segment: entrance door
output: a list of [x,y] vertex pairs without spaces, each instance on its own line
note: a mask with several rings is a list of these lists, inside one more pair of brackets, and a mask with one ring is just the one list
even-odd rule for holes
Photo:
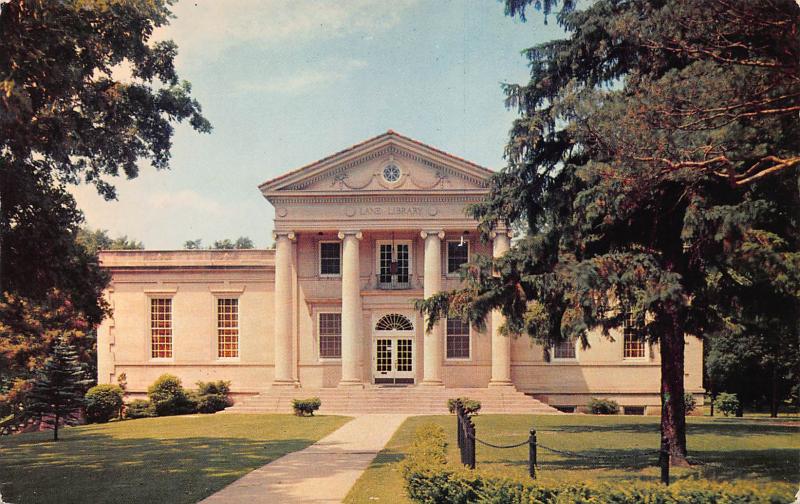
[[414,384],[414,365],[413,338],[407,337],[390,336],[375,338],[373,362],[374,366],[374,380],[376,384]]
[[373,340],[373,371],[375,384],[414,384],[414,332],[413,325],[407,317],[397,314],[390,314],[381,318],[375,326],[375,336]]

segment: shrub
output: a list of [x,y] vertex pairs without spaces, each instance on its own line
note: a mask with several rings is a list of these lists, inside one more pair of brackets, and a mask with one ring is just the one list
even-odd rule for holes
[[444,432],[441,427],[426,425],[417,430],[413,444],[401,466],[407,492],[413,501],[421,503],[447,503],[466,504],[475,502],[498,504],[536,503],[541,504],[589,503],[643,504],[648,503],[675,504],[680,503],[703,504],[733,503],[740,504],[774,504],[791,501],[793,490],[791,486],[783,483],[738,483],[734,484],[685,480],[666,486],[656,483],[621,481],[617,483],[568,484],[553,482],[542,483],[526,478],[511,478],[489,472],[452,467],[446,463],[446,448]]
[[448,399],[447,403],[448,411],[452,414],[456,413],[456,405],[460,403],[468,416],[477,415],[481,407],[480,401],[471,399],[466,397],[460,397],[458,398],[452,398]]
[[221,380],[216,382],[197,382],[198,390],[196,395],[197,399],[197,411],[201,413],[212,413],[223,410],[227,407],[232,405],[232,401],[229,397],[230,387],[230,382]]
[[609,399],[605,399],[591,398],[588,404],[588,408],[592,414],[600,414],[604,415],[613,414],[619,414],[619,406],[617,402]]
[[131,419],[155,417],[156,413],[150,401],[141,399],[136,399],[125,405],[125,417]]
[[304,399],[292,399],[292,405],[295,415],[300,416],[313,416],[314,412],[318,410],[321,405],[321,400],[317,397],[312,398]]
[[719,393],[714,403],[715,408],[726,416],[736,413],[740,407],[740,403],[736,395],[731,393]]
[[182,414],[193,413],[197,408],[196,400],[190,396],[182,386],[181,381],[178,377],[168,374],[164,374],[157,379],[148,389],[148,396],[157,415],[162,416],[178,415]]
[[105,384],[101,384],[93,387],[88,390],[84,397],[86,418],[88,423],[106,423],[112,418],[121,416],[121,409],[123,405],[123,389],[117,385]]
[[695,410],[697,405],[697,402],[693,394],[686,392],[688,393],[684,393],[684,400],[685,412],[688,414]]

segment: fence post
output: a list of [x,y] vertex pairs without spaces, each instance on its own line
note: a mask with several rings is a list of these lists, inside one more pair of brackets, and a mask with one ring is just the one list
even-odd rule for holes
[[536,471],[535,467],[537,464],[537,435],[535,429],[530,429],[529,446],[529,474],[532,479],[536,479]]
[[669,469],[670,459],[668,442],[665,436],[662,436],[659,457],[659,464],[661,471],[661,482],[666,485],[669,485]]
[[468,436],[467,434],[468,460],[468,466],[472,469],[474,469],[476,464],[475,448],[476,444],[476,437],[474,424],[470,418],[466,415],[465,420],[467,427]]

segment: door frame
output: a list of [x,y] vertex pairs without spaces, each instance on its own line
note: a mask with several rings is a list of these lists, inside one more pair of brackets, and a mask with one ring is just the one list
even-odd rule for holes
[[[379,385],[389,385],[393,384],[412,385],[416,383],[416,367],[417,363],[416,354],[416,328],[414,322],[414,318],[405,313],[398,311],[388,311],[373,318],[372,330],[371,367],[372,383]],[[374,327],[380,319],[389,314],[399,314],[411,321],[412,330],[378,330]],[[391,340],[391,371],[379,373],[377,367],[378,340]],[[399,340],[407,340],[411,342],[410,354],[411,362],[411,371],[398,371],[398,344]]]

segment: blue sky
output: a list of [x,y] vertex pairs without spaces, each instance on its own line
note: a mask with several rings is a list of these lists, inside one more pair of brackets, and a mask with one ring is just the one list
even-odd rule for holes
[[183,0],[174,7],[176,19],[155,37],[173,39],[179,46],[177,65],[180,76],[193,84],[193,92],[214,128],[210,135],[195,134],[187,125],[176,128],[170,170],[159,172],[144,164],[138,179],[117,181],[119,201],[105,202],[87,185],[73,191],[90,227],[108,229],[113,236],[124,234],[144,242],[148,249],[179,249],[185,240],[202,238],[206,245],[217,239],[250,236],[259,248],[271,244],[273,209],[256,188],[259,183],[390,129],[496,170],[503,165],[503,150],[514,113],[505,109],[500,82],[527,82],[528,70],[520,50],[561,35],[554,22],[544,26],[541,16],[533,16],[524,24],[504,16],[502,3],[493,1],[375,0],[318,1],[314,0]]

